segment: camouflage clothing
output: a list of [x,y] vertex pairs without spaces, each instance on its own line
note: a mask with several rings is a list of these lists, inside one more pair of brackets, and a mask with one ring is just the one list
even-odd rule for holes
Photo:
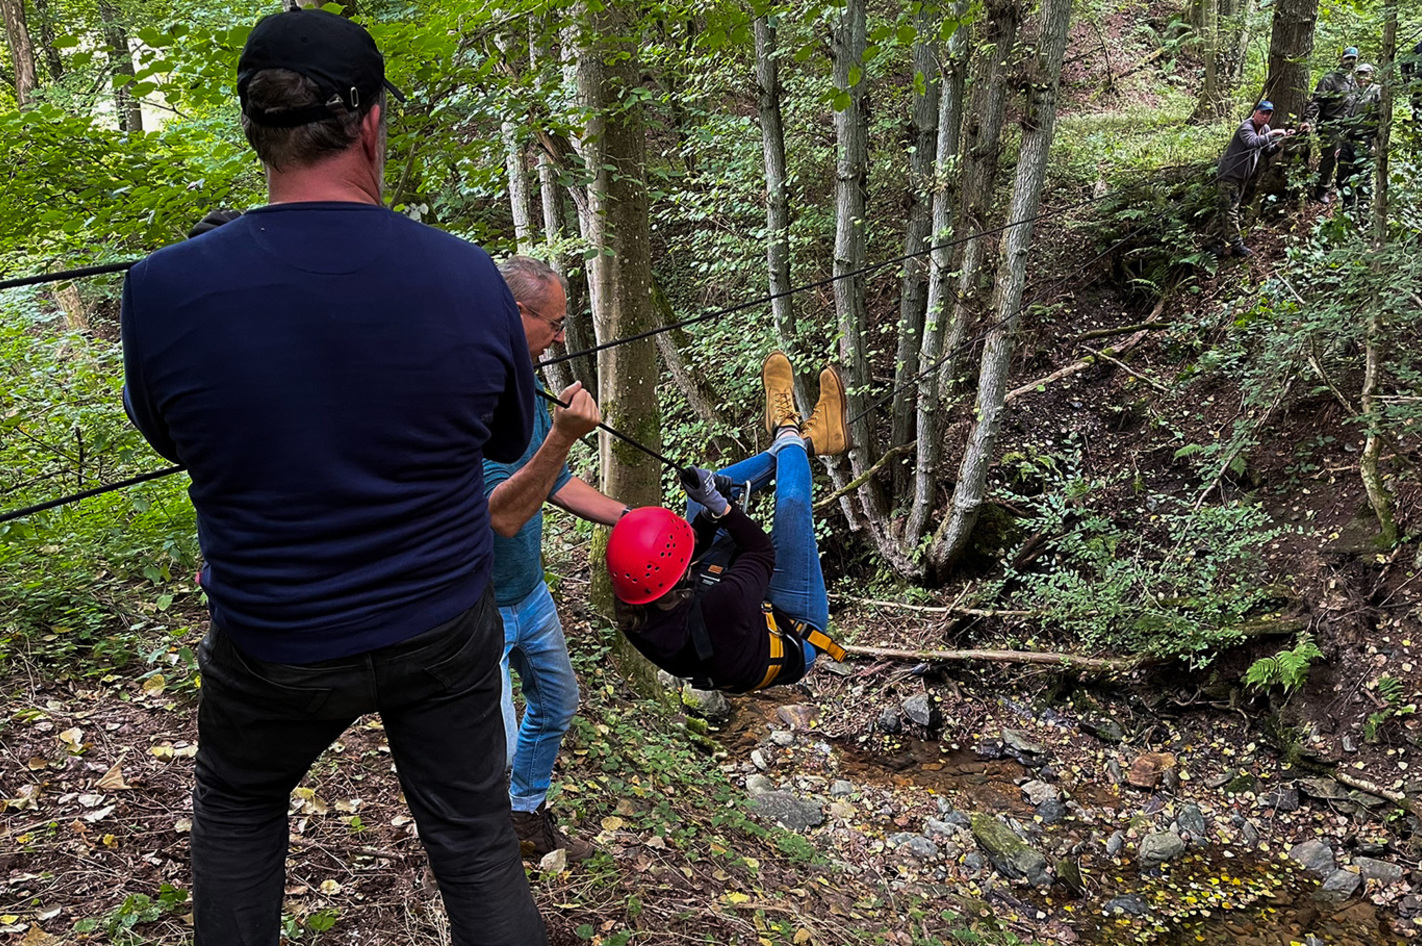
[[1321,155],[1315,189],[1316,196],[1323,198],[1332,184],[1338,156],[1345,139],[1346,122],[1351,113],[1357,93],[1357,84],[1351,72],[1337,69],[1324,75],[1320,80],[1306,109],[1305,116],[1308,121],[1317,121],[1321,150]]
[[1244,183],[1239,181],[1221,179],[1217,183],[1217,212],[1209,231],[1210,236],[1209,245],[1214,246],[1235,245],[1242,244],[1241,219],[1241,205]]

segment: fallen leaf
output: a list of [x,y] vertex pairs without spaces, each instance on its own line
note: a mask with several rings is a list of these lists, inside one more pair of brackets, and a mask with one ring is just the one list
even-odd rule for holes
[[59,741],[68,747],[71,752],[78,753],[83,751],[83,734],[81,728],[74,727],[61,732],[58,736]]
[[625,825],[625,821],[621,818],[616,816],[609,816],[601,819],[601,825],[604,830],[609,831],[615,831],[619,830]]
[[20,941],[20,946],[49,946],[62,942],[59,938],[45,932],[37,925],[31,927]]
[[93,823],[103,819],[113,812],[116,806],[114,805],[109,805],[87,813],[82,816],[84,821]]
[[126,790],[131,787],[124,781],[121,765],[116,763],[96,782],[96,788],[107,791]]
[[169,743],[165,743],[150,747],[149,751],[159,762],[171,762],[174,757],[174,753],[173,746]]
[[159,673],[149,677],[143,682],[142,687],[143,692],[151,696],[157,696],[162,694],[166,687],[166,680],[163,674]]
[[559,848],[543,856],[539,861],[538,868],[541,872],[550,873],[561,873],[567,867],[567,851],[563,848]]
[[360,799],[339,799],[334,804],[334,808],[338,811],[348,813],[354,813],[358,811],[362,803]]
[[77,797],[80,805],[86,808],[95,808],[101,805],[105,801],[105,796],[101,794],[82,794]]
[[737,891],[726,894],[725,899],[732,904],[738,904],[748,902],[750,899],[749,895]]
[[189,818],[179,818],[174,824],[174,831],[179,834],[188,833],[192,830],[192,820]]
[[327,895],[336,895],[341,892],[342,888],[340,883],[332,879],[327,879],[319,885],[320,892]]

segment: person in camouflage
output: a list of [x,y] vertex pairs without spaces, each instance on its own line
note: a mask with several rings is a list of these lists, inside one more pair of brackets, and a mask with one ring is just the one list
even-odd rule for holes
[[1340,150],[1338,176],[1344,207],[1355,207],[1368,191],[1368,179],[1378,135],[1381,103],[1381,87],[1372,83],[1375,69],[1370,63],[1360,63],[1355,70],[1359,88],[1348,120],[1347,133]]
[[1268,124],[1274,112],[1273,103],[1264,99],[1258,103],[1251,117],[1241,123],[1218,163],[1216,182],[1218,193],[1217,213],[1207,234],[1207,249],[1217,258],[1225,257],[1231,248],[1238,257],[1250,257],[1253,253],[1243,242],[1240,226],[1240,206],[1245,187],[1256,168],[1261,154],[1277,151],[1277,139],[1290,133],[1283,129],[1271,130]]
[[1346,136],[1346,121],[1350,116],[1357,90],[1354,72],[1359,56],[1357,48],[1350,45],[1342,51],[1338,67],[1321,77],[1305,112],[1306,123],[1311,126],[1316,124],[1322,151],[1313,197],[1324,204],[1329,200],[1339,153]]

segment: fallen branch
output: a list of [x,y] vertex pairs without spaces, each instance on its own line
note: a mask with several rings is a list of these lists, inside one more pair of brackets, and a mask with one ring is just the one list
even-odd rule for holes
[[980,617],[989,617],[1032,616],[1037,612],[1024,610],[1001,610],[966,608],[954,606],[933,606],[919,605],[876,599],[861,598],[836,593],[828,596],[831,600],[842,601],[866,605],[915,611],[924,613],[957,614]]
[[1165,385],[1137,372],[1129,367],[1123,362],[1111,356],[1106,350],[1098,351],[1087,347],[1087,351],[1106,361],[1110,362],[1126,372],[1130,375],[1164,393],[1169,393],[1169,388]]
[[1173,323],[1156,321],[1149,321],[1140,323],[1113,328],[1094,330],[1080,335],[1073,339],[1073,344],[1097,339],[1117,336],[1143,330],[1147,331],[1164,329],[1172,327]]
[[1333,772],[1332,778],[1339,783],[1349,787],[1387,800],[1407,810],[1415,817],[1422,819],[1422,803],[1407,797],[1403,794],[1391,791],[1366,779],[1351,775],[1340,767]]
[[858,477],[814,504],[813,509],[817,510],[828,507],[841,497],[856,490],[865,483],[891,459],[908,452],[917,446],[914,442],[899,445],[888,450],[868,469]]
[[850,645],[844,648],[848,654],[925,662],[934,661],[980,661],[1004,663],[1021,663],[1051,665],[1076,669],[1118,671],[1130,671],[1145,662],[1145,658],[1098,658],[1050,652],[1035,652],[1000,650],[906,650]]
[[[1006,404],[1023,395],[1035,392],[1039,388],[1051,383],[1079,372],[1097,363],[1097,356],[1091,355],[1056,371],[1049,375],[1021,386],[1008,393],[1003,400]],[[1149,334],[1149,330],[1142,329],[1119,346],[1102,350],[1115,355],[1123,354],[1138,344]]]

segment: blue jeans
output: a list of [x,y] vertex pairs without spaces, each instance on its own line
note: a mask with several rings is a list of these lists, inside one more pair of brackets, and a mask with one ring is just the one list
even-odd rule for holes
[[[534,812],[545,800],[561,744],[579,705],[580,693],[577,678],[569,658],[563,630],[548,586],[541,580],[533,592],[515,606],[499,608],[504,629],[502,710],[507,749],[507,764],[511,770],[510,805],[515,812]],[[509,670],[518,672],[526,709],[520,726],[516,719]]]
[[[762,452],[717,472],[739,485],[749,484],[752,493],[766,489],[773,481],[775,489],[775,507],[771,538],[775,548],[775,566],[768,593],[769,600],[778,609],[820,631],[828,630],[827,596],[814,533],[811,497],[811,471],[807,453],[801,444],[792,443],[779,448],[778,453]],[[803,643],[807,672],[819,652],[812,645]],[[693,520],[702,507],[694,501],[688,501],[687,520]]]

